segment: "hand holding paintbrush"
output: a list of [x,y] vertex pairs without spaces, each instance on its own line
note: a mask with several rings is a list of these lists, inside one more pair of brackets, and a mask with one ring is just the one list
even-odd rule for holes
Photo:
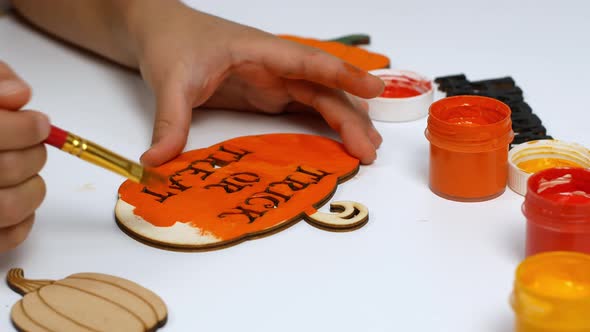
[[17,246],[26,238],[32,227],[35,219],[35,213],[44,199],[46,191],[45,183],[39,174],[46,161],[46,150],[43,143],[53,145],[76,156],[122,175],[132,180],[150,186],[168,182],[166,178],[140,165],[86,140],[50,125],[49,120],[44,114],[33,111],[19,111],[31,98],[31,91],[28,85],[13,72],[7,65],[0,61],[0,254]]
[[49,136],[44,142],[70,154],[71,154],[96,165],[121,175],[133,181],[149,186],[166,183],[166,177],[158,173],[139,164],[129,160],[92,142],[54,126],[51,126],[51,131]]
[[[279,38],[273,35],[194,10],[179,1],[114,1],[98,0],[76,1],[34,1],[13,1],[14,8],[34,24],[51,34],[125,66],[139,70],[156,96],[156,112],[152,147],[141,157],[146,165],[158,165],[172,159],[184,149],[191,122],[192,109],[199,107],[265,112],[274,114],[307,106],[314,107],[341,136],[348,151],[364,163],[372,163],[382,139],[369,118],[365,107],[356,97],[371,98],[379,95],[384,87],[381,80],[333,56],[310,47]],[[34,112],[18,112],[30,99],[30,88],[0,61],[0,252],[10,249],[24,240],[32,225],[35,211],[40,205],[45,193],[45,184],[39,175],[46,158],[44,142],[51,130],[48,118]],[[153,172],[78,137],[61,131],[49,143],[87,160],[144,184]],[[170,20],[179,24],[158,24]],[[78,19],[70,20],[72,11]],[[215,30],[215,38],[211,38],[211,29]]]
[[31,95],[30,89],[7,65],[0,61],[0,253],[15,247],[25,239],[32,228],[35,217],[35,211],[41,204],[45,196],[46,188],[43,179],[38,175],[46,161],[46,151],[42,141],[47,137],[50,130],[49,120],[44,114],[32,111],[23,112],[19,111],[28,101]]

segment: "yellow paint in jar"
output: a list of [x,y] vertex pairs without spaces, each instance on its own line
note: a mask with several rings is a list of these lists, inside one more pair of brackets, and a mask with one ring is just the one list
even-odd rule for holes
[[547,252],[532,256],[523,261],[518,268],[511,301],[516,317],[515,332],[590,332],[590,255],[573,252]]
[[545,169],[557,167],[582,167],[581,165],[575,162],[569,160],[558,158],[538,158],[521,162],[517,164],[517,167],[523,171],[532,174]]

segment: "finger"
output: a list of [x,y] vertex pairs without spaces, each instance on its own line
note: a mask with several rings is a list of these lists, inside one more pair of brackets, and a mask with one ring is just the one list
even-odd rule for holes
[[46,161],[46,149],[44,145],[39,144],[29,148],[22,150],[0,151],[0,188],[9,187],[19,184],[39,173]]
[[0,189],[0,228],[10,227],[19,223],[34,212],[41,204],[45,196],[46,190],[45,184],[43,180],[40,176],[35,176],[16,186]]
[[261,39],[261,43],[251,43],[245,46],[248,50],[247,55],[251,59],[240,59],[246,61],[259,60],[272,72],[276,75],[287,78],[299,80],[306,80],[324,85],[328,87],[344,90],[354,95],[365,98],[372,98],[378,96],[385,86],[382,80],[321,50],[278,38],[273,36],[268,38]]
[[365,112],[355,108],[347,97],[340,91],[301,81],[287,81],[286,86],[290,95],[297,101],[314,108],[323,116],[329,126],[336,130],[342,138],[343,143],[349,152],[354,156],[360,159],[363,164],[371,164],[376,158],[376,147],[372,142],[369,133],[373,125]]
[[377,129],[373,126],[369,130],[369,137],[376,149],[379,149],[383,141],[383,139],[381,135]]
[[[309,106],[298,102],[292,102],[287,104],[283,111],[290,113],[299,113],[316,112],[316,110]],[[383,140],[382,137],[375,127],[372,124],[372,128],[369,129],[368,135],[373,145],[378,149],[381,145]],[[368,103],[364,100],[351,95],[347,95],[350,101],[356,109],[360,110],[363,112],[368,112]]]
[[4,252],[14,248],[24,241],[30,232],[33,225],[34,219],[34,215],[31,215],[21,222],[15,225],[8,227],[0,229],[0,252]]
[[152,143],[152,147],[141,156],[141,162],[148,166],[157,166],[173,158],[182,152],[186,142],[190,126],[192,112],[190,104],[187,100],[187,98],[179,84],[165,84],[156,92],[157,106],[157,110],[154,125]]
[[307,105],[303,104],[299,102],[290,102],[284,107],[283,111],[287,113],[316,113],[316,111],[311,107]]
[[0,61],[0,108],[11,110],[17,110],[24,106],[30,99],[31,95],[31,89],[25,82],[16,75],[6,63]]
[[[286,105],[284,109],[285,112],[316,112],[313,108],[298,102],[291,102]],[[368,103],[364,100],[357,97],[350,95],[346,95],[355,108],[368,112]]]
[[50,130],[50,125],[48,117],[42,113],[31,111],[22,111],[16,112],[4,110],[0,110],[0,150],[14,150],[34,146],[44,141],[49,136]]
[[348,94],[346,95],[354,106],[356,108],[365,112],[368,112],[369,107],[367,102],[364,100],[355,96]]
[[[347,97],[357,110],[360,110],[361,112],[368,113],[369,107],[368,102],[364,100],[354,96],[347,94]],[[369,137],[374,146],[378,149],[382,143],[383,140],[382,137],[375,127],[371,120],[371,127],[368,132]]]

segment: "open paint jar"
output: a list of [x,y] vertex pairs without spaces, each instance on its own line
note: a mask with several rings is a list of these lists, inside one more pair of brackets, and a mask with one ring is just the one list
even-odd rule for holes
[[375,98],[367,100],[369,107],[369,116],[374,120],[390,122],[401,122],[414,120],[422,118],[428,114],[428,108],[432,104],[434,96],[433,92],[432,83],[430,80],[414,72],[401,70],[382,69],[370,71],[370,73],[382,79],[385,85],[384,90],[381,95]]
[[570,252],[551,252],[537,255],[528,258],[520,264],[517,269],[511,301],[511,304],[516,316],[515,325],[515,332],[590,332],[590,255]]
[[514,136],[511,125],[510,108],[505,104],[495,99],[478,96],[456,96],[442,99],[432,104],[430,110],[427,128],[425,134],[430,143],[430,188],[436,194],[445,198],[461,201],[481,201],[493,198],[502,194],[506,186],[508,169],[507,164],[509,145]]
[[526,256],[547,251],[576,251],[590,254],[590,170],[581,168],[551,168],[534,174],[528,181],[528,187],[522,209],[527,220],[526,243]]
[[556,140],[537,140],[520,144],[514,147],[509,154],[509,174],[508,183],[510,188],[516,192],[522,195],[526,194],[527,180],[532,174],[545,169],[557,167],[575,167],[590,168],[590,150],[578,144],[565,142]]

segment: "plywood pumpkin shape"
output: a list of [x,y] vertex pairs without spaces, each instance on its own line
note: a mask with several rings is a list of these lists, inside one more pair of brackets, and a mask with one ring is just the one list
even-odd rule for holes
[[125,232],[144,242],[168,249],[191,250],[213,249],[238,243],[249,238],[264,236],[283,229],[302,219],[320,228],[339,231],[355,229],[365,224],[368,219],[368,210],[357,202],[334,202],[331,209],[339,214],[324,213],[316,211],[332,196],[338,184],[354,176],[359,169],[359,161],[348,154],[340,143],[324,137],[300,134],[269,134],[235,138],[209,147],[184,153],[174,160],[158,168],[158,172],[167,176],[169,183],[160,187],[148,187],[129,181],[121,185],[115,213],[119,225]]
[[[306,38],[298,36],[288,35],[279,35],[281,38],[320,49],[335,56],[348,63],[367,71],[376,69],[389,68],[390,64],[390,59],[385,55],[369,51],[363,48],[357,46],[353,43],[347,42],[350,40],[354,40],[345,37],[335,40],[320,40],[312,38]],[[368,36],[366,36],[367,42],[362,43],[368,43]]]
[[35,332],[79,332],[114,331],[137,332],[154,331],[165,324],[167,316],[167,309],[160,297],[151,291],[135,283],[128,280],[104,274],[94,273],[78,273],[61,280],[28,280],[24,278],[23,269],[11,269],[6,277],[10,288],[25,296],[12,307],[11,317],[14,324],[20,331]]

